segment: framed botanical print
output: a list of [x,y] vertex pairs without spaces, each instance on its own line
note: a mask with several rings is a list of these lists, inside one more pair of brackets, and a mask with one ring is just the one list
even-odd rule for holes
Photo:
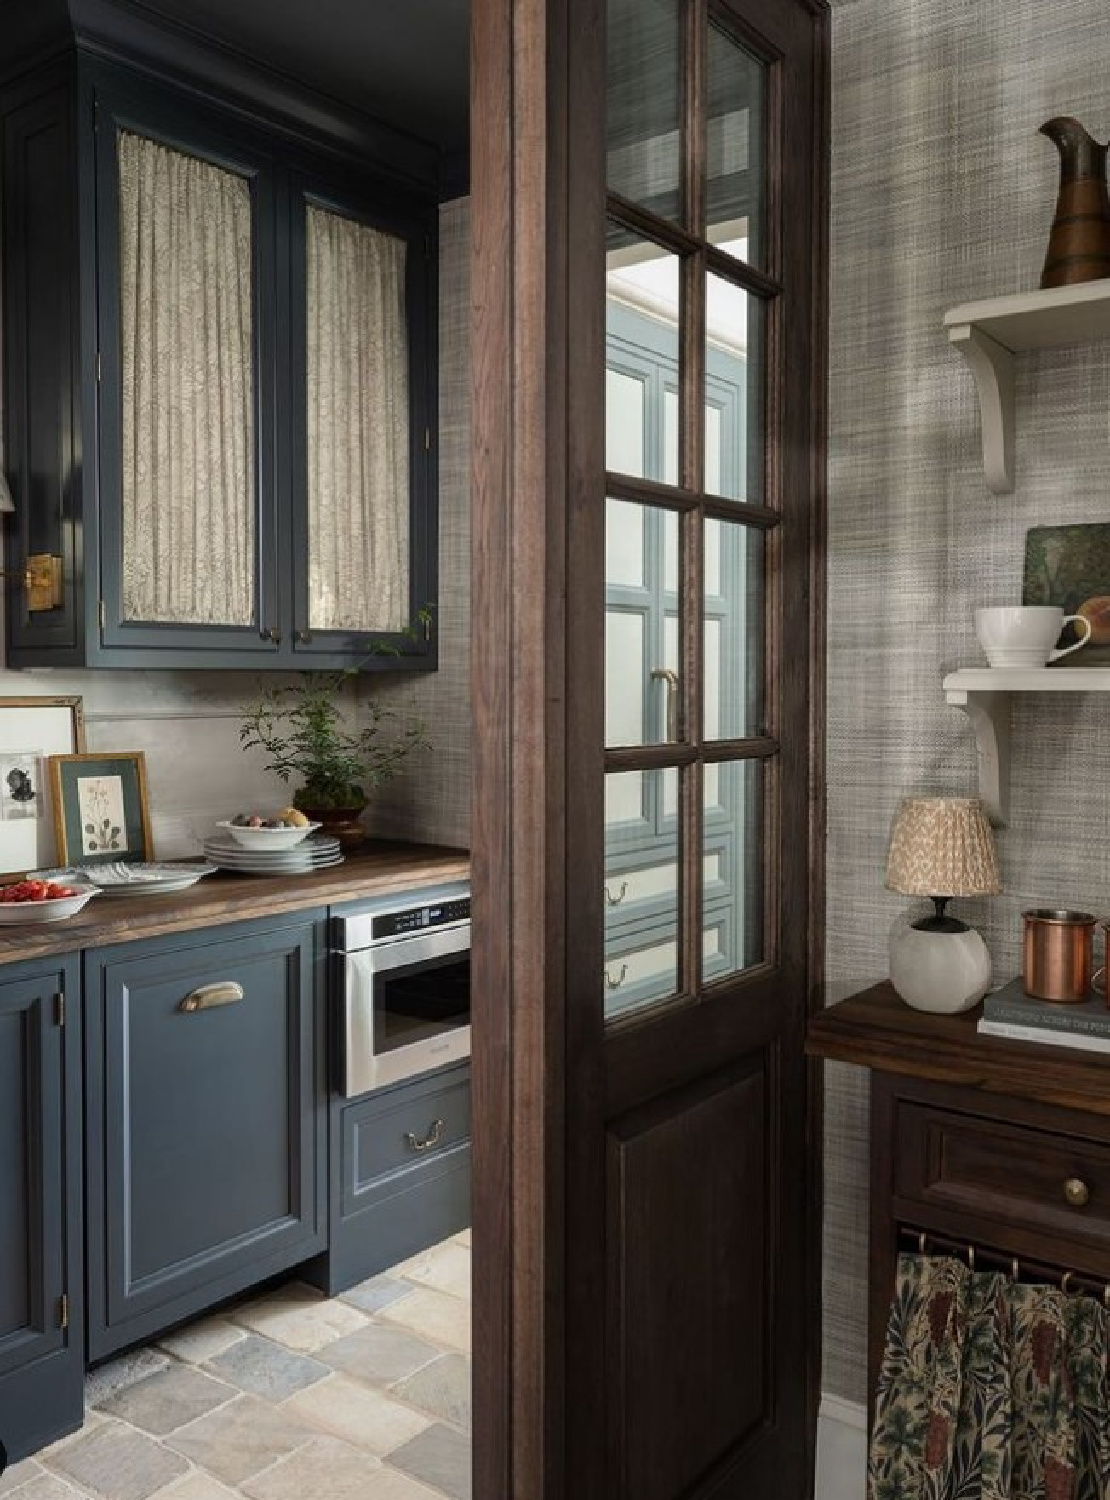
[[56,864],[53,796],[47,761],[52,755],[82,753],[85,747],[81,697],[0,697],[0,873],[16,875]]
[[75,865],[114,862],[135,862],[151,860],[153,855],[144,754],[140,752],[106,752],[100,753],[51,756],[50,770],[53,793],[58,863]]

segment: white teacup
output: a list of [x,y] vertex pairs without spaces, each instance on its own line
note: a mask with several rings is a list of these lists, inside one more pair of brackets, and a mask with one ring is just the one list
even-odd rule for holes
[[[1055,606],[1008,606],[976,609],[975,614],[976,633],[991,666],[997,668],[1039,668],[1079,649],[1089,641],[1092,626],[1089,620],[1079,615],[1064,615],[1063,610]],[[1073,645],[1060,649],[1054,649],[1064,624],[1073,621],[1082,631],[1082,638]]]

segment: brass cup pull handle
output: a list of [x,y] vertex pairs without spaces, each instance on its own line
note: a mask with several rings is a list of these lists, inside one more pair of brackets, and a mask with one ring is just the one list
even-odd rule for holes
[[411,1149],[419,1153],[426,1151],[440,1144],[443,1138],[445,1127],[443,1119],[436,1119],[433,1123],[428,1135],[421,1141],[413,1132],[407,1132],[405,1138]]
[[621,987],[627,975],[628,967],[626,963],[622,963],[619,975],[615,980],[611,977],[607,966],[604,972],[605,981],[608,989],[615,990]]
[[1081,1178],[1073,1177],[1066,1180],[1064,1184],[1064,1196],[1068,1205],[1075,1208],[1081,1208],[1086,1206],[1090,1199],[1090,1191],[1088,1186]]
[[183,1013],[191,1013],[236,1003],[244,999],[244,988],[237,982],[228,981],[214,983],[197,988],[184,997],[177,1009]]
[[604,887],[604,891],[605,899],[609,907],[616,907],[620,905],[627,893],[627,882],[622,880],[619,892],[615,897],[611,895],[608,883]]

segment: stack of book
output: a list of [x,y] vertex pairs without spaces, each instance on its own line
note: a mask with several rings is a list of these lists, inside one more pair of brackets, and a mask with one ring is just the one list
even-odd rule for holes
[[977,1025],[980,1033],[1018,1040],[1097,1051],[1110,1051],[1110,1010],[1104,997],[1094,994],[1084,1002],[1067,1004],[1046,1002],[1026,995],[1021,978],[1016,978],[985,998],[982,1016]]

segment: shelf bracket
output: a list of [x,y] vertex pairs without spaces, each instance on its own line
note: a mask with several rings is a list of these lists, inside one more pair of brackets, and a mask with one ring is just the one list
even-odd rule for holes
[[980,691],[955,688],[945,690],[948,705],[960,708],[968,717],[975,739],[977,753],[980,796],[989,819],[995,826],[1006,826],[1009,816],[1011,737],[1011,695],[1006,692]]
[[996,494],[1012,494],[1014,487],[1014,357],[1011,351],[970,323],[959,323],[948,327],[949,342],[962,353],[973,374],[979,398],[985,478],[989,489]]

